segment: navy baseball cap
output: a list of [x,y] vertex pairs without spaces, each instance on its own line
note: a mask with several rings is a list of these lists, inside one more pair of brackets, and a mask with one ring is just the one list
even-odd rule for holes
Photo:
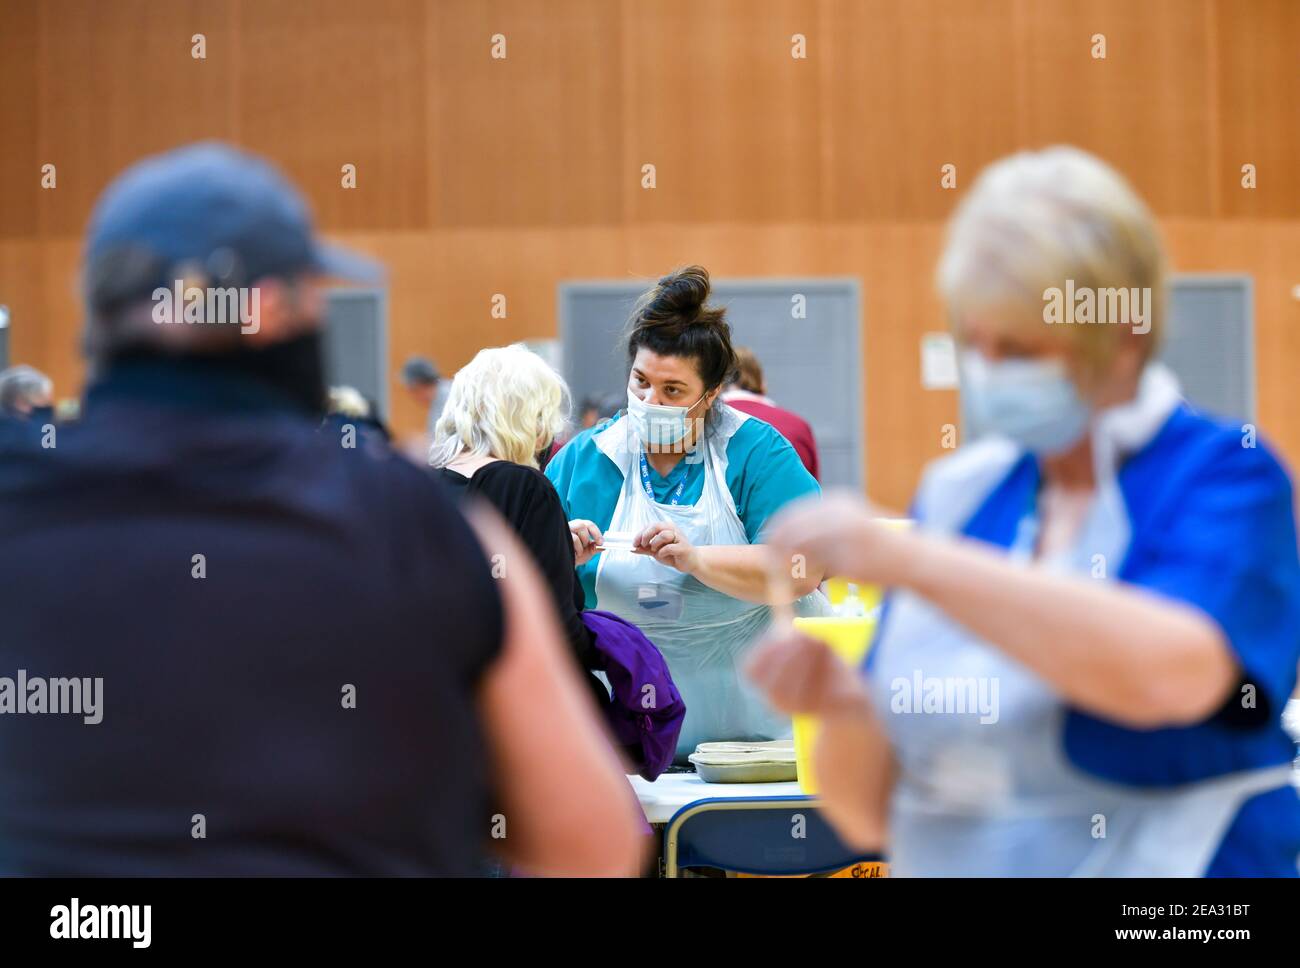
[[300,192],[273,166],[261,158],[217,142],[203,142],[149,157],[131,166],[108,186],[98,201],[88,226],[84,256],[87,275],[87,298],[93,310],[104,310],[170,285],[180,269],[197,270],[223,285],[249,285],[261,278],[313,273],[359,282],[380,282],[385,276],[380,263],[316,239],[309,209]]

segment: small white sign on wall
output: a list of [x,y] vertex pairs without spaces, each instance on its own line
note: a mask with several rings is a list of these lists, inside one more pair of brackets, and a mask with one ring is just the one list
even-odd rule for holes
[[921,338],[921,381],[924,389],[954,389],[958,387],[958,372],[955,345],[951,334],[942,332],[924,333]]

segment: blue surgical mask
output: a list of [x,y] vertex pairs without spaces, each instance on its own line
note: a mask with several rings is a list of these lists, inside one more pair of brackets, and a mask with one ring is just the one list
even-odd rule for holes
[[647,446],[666,446],[679,443],[685,438],[690,428],[690,412],[700,401],[687,407],[647,404],[629,388],[628,393],[628,417],[639,440]]
[[990,362],[977,351],[967,350],[962,353],[961,374],[961,394],[976,431],[1006,436],[1034,454],[1049,456],[1066,451],[1082,437],[1089,425],[1090,408],[1079,396],[1062,359],[1008,359]]

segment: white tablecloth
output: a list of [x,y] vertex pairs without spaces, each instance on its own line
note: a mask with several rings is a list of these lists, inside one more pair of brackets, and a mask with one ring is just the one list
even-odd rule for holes
[[696,773],[665,773],[652,783],[638,776],[628,776],[649,823],[666,823],[683,806],[696,800],[722,798],[789,796],[802,794],[797,782],[730,784],[705,783]]

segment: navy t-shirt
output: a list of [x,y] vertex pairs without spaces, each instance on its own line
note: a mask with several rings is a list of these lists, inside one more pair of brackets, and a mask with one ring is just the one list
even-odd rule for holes
[[53,442],[34,424],[0,426],[0,681],[71,679],[102,680],[98,725],[74,714],[0,712],[0,874],[413,874],[471,874],[480,869],[493,820],[484,741],[474,704],[476,686],[501,647],[501,604],[488,562],[454,502],[428,474],[361,434],[352,449],[271,387],[210,366],[142,361],[119,369],[89,393],[82,422],[57,428]]

